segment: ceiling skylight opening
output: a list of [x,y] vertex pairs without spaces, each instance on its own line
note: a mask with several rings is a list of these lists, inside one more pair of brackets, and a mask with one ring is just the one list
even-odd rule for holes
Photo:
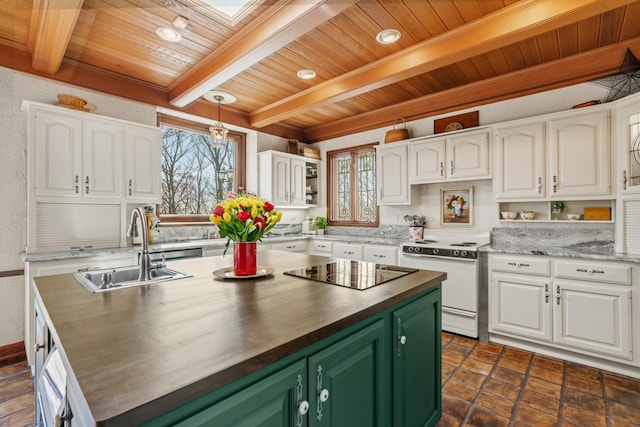
[[376,41],[381,44],[389,44],[397,42],[400,38],[401,34],[400,31],[393,29],[386,29],[379,32],[376,36]]
[[297,73],[298,78],[307,80],[312,79],[316,77],[316,72],[312,70],[308,69],[302,69],[304,70],[299,70]]
[[226,16],[232,18],[250,3],[253,1],[251,0],[202,0],[202,1]]

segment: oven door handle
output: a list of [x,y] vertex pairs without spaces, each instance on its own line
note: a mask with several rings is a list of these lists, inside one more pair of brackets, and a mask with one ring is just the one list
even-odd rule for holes
[[476,318],[477,314],[476,313],[447,307],[442,307],[442,311],[445,312],[456,315],[463,316],[463,317]]

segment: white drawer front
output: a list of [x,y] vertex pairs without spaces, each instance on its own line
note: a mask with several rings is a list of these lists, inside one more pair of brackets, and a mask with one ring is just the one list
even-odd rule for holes
[[367,245],[364,245],[364,261],[393,265],[397,265],[397,252],[398,250],[396,246]]
[[332,256],[338,258],[348,259],[353,260],[363,260],[363,246],[360,244],[336,243],[333,246]]
[[312,243],[312,248],[314,252],[319,253],[326,253],[329,255],[332,253],[333,249],[333,242],[318,240],[313,240]]
[[280,250],[294,252],[306,252],[308,249],[308,241],[298,241],[294,242],[275,243],[271,245],[271,249],[276,250]]
[[525,274],[549,276],[551,272],[550,267],[550,260],[546,259],[531,258],[495,255],[490,257],[490,266],[491,270]]
[[570,261],[555,261],[555,277],[564,278],[603,282],[607,282],[627,285],[631,285],[631,267],[627,265],[623,265],[596,263],[589,263]]

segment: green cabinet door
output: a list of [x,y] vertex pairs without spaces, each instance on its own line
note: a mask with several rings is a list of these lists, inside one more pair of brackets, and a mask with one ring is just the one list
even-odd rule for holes
[[177,425],[183,427],[213,426],[218,427],[232,426],[239,427],[273,427],[294,426],[301,427],[306,425],[305,421],[306,415],[299,415],[297,406],[301,402],[306,402],[307,389],[306,384],[306,364],[304,358],[243,390],[190,417]]
[[441,311],[440,290],[436,290],[393,312],[393,338],[394,342],[393,361],[393,426],[398,427],[412,427],[435,426],[441,417]]
[[389,425],[385,419],[390,405],[386,384],[388,384],[387,361],[388,348],[385,344],[385,322],[381,319],[308,358],[309,398],[310,406],[308,416],[309,427],[323,426],[330,427],[350,427],[361,426],[372,427],[376,426],[385,427]]

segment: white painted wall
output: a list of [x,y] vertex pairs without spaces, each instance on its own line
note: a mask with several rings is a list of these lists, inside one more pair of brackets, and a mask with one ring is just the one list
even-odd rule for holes
[[[0,127],[2,134],[0,145],[0,180],[2,187],[0,194],[0,271],[20,270],[23,266],[20,254],[26,245],[26,116],[20,109],[23,99],[55,104],[58,93],[69,93],[83,97],[98,107],[96,113],[146,124],[156,124],[156,107],[20,73],[0,67]],[[481,107],[479,107],[481,125],[567,109],[576,104],[593,99],[603,99],[606,91],[595,85],[585,84]],[[0,278],[0,346],[23,341],[24,276]],[[427,216],[430,227],[438,227],[439,186],[433,185],[416,186],[414,207],[382,207],[381,212],[381,224],[403,224],[402,217],[407,213],[417,213]],[[244,129],[248,133],[247,148],[247,186],[250,192],[257,187],[257,152],[271,149],[286,151],[286,140]],[[490,211],[493,207],[491,201],[491,180],[473,182],[475,206],[474,229],[489,229],[492,218],[497,218]],[[384,140],[384,134],[391,126],[391,119],[388,127],[330,140],[318,145],[324,159],[326,150]],[[434,117],[407,123],[412,137],[432,134]],[[312,215],[322,214],[323,208],[316,208]]]
[[[488,125],[528,117],[567,110],[573,106],[587,101],[605,99],[608,90],[594,84],[586,83],[570,87],[491,104],[418,120],[407,123],[411,138],[432,135],[434,120],[471,111],[479,110],[479,126]],[[489,231],[493,225],[493,219],[498,218],[496,205],[492,200],[492,180],[482,180],[443,184],[425,184],[412,186],[412,206],[380,206],[380,225],[406,225],[402,217],[407,214],[416,214],[425,216],[428,222],[427,227],[433,229],[441,228],[439,215],[440,209],[440,187],[448,187],[469,185],[473,187],[474,211],[473,228],[469,231],[480,232]],[[392,128],[393,119],[389,119],[389,127],[380,128],[316,143],[312,145],[321,151],[321,158],[326,160],[326,152],[350,146],[354,146],[377,142],[383,143],[386,131]],[[326,171],[326,164],[322,163],[321,172],[325,177]],[[321,200],[326,206],[326,192]]]

